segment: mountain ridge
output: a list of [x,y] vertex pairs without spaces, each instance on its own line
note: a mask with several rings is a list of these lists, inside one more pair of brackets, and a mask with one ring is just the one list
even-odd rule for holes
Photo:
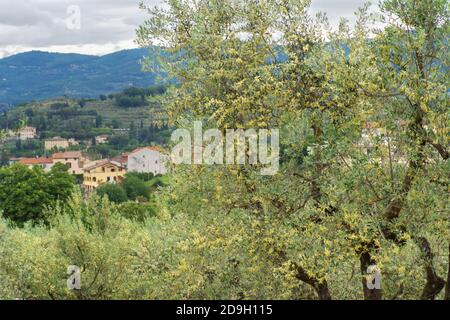
[[151,54],[148,49],[127,49],[100,56],[71,53],[57,53],[41,51],[30,51],[10,56],[0,59],[0,109],[18,104],[31,101],[50,99],[66,95],[75,98],[94,98],[100,95],[118,92],[130,86],[145,87],[156,84],[156,74],[141,71],[140,59]]

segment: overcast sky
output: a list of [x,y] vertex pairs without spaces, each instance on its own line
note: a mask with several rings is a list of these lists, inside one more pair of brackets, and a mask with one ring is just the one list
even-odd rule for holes
[[[57,52],[71,52],[100,55],[128,48],[136,47],[133,41],[136,27],[145,20],[145,13],[138,8],[139,0],[0,0],[0,58],[21,52],[32,50],[39,50]],[[332,24],[336,24],[340,16],[352,20],[353,12],[366,0],[313,0],[312,12],[323,11],[327,13]],[[68,16],[76,16],[76,11],[68,11],[71,5],[80,7],[81,24],[79,30],[76,24],[69,22],[69,29],[67,23]],[[146,0],[146,3],[156,3],[161,0]]]

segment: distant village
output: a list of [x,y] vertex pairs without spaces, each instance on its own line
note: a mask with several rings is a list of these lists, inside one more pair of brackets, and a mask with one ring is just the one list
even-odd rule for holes
[[[50,156],[30,158],[10,158],[9,164],[19,163],[31,168],[38,166],[48,173],[55,164],[60,163],[66,165],[70,174],[83,176],[82,188],[87,191],[92,191],[99,187],[102,183],[120,183],[127,172],[146,173],[150,173],[154,175],[161,175],[167,173],[167,164],[168,158],[158,146],[151,146],[141,147],[129,152],[120,154],[119,156],[109,159],[92,160],[85,156],[82,151],[61,151],[80,143],[73,139],[67,139],[60,137],[55,137],[44,140],[44,144],[45,150],[50,152],[57,150],[59,152],[53,152]],[[9,132],[9,135],[23,141],[31,139],[36,139],[37,135],[36,127],[26,126],[15,132]],[[109,135],[100,135],[95,138],[95,143],[100,144],[107,143]]]

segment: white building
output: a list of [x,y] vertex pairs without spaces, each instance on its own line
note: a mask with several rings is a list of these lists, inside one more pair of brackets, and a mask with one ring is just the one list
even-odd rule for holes
[[128,172],[150,173],[157,174],[165,174],[167,171],[166,165],[167,157],[161,153],[157,147],[143,147],[135,150],[128,154],[127,167]]

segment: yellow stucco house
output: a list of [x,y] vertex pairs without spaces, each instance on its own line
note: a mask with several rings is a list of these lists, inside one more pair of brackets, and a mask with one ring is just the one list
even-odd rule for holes
[[83,186],[85,190],[89,191],[93,191],[99,186],[104,183],[119,183],[123,180],[126,170],[124,166],[117,162],[110,160],[99,160],[86,164],[83,170]]
[[72,145],[77,145],[79,144],[76,140],[72,139],[66,139],[59,137],[54,137],[50,139],[46,139],[44,142],[45,150],[60,149],[66,149],[70,147]]

